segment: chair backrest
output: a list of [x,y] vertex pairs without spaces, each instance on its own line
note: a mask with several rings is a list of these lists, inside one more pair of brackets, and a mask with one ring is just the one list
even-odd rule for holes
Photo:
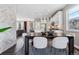
[[34,47],[40,49],[48,47],[47,46],[47,39],[43,37],[35,37],[33,40],[33,45]]
[[63,49],[67,47],[68,39],[67,37],[57,37],[53,39],[52,42],[52,46],[59,49]]

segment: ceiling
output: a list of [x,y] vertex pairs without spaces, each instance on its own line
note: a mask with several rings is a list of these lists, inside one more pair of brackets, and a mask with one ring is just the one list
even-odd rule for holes
[[18,5],[17,6],[17,7],[16,11],[18,19],[19,18],[23,18],[21,19],[25,18],[29,18],[31,19],[38,18],[45,17],[49,16],[53,14],[58,10],[64,9],[63,8],[67,5],[65,4],[20,4]]

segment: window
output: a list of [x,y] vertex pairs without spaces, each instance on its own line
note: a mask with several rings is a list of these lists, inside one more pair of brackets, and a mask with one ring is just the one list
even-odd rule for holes
[[79,5],[77,5],[73,7],[68,10],[68,16],[69,14],[68,19],[68,24],[66,23],[68,27],[69,30],[76,31],[76,30],[79,31]]

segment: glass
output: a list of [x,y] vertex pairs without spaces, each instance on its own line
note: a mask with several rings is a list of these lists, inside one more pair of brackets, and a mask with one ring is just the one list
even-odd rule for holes
[[69,27],[67,27],[69,30],[76,31],[78,30],[79,32],[79,5],[78,5],[74,6],[74,7],[69,9],[68,12],[69,17],[67,21],[68,24],[66,25]]

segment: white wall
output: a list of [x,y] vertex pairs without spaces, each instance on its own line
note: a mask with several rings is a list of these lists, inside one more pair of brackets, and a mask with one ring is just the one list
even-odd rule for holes
[[0,5],[0,28],[11,27],[12,27],[12,28],[4,32],[0,32],[0,53],[4,52],[4,51],[13,46],[16,42],[16,14],[15,13],[16,9],[15,5]]

